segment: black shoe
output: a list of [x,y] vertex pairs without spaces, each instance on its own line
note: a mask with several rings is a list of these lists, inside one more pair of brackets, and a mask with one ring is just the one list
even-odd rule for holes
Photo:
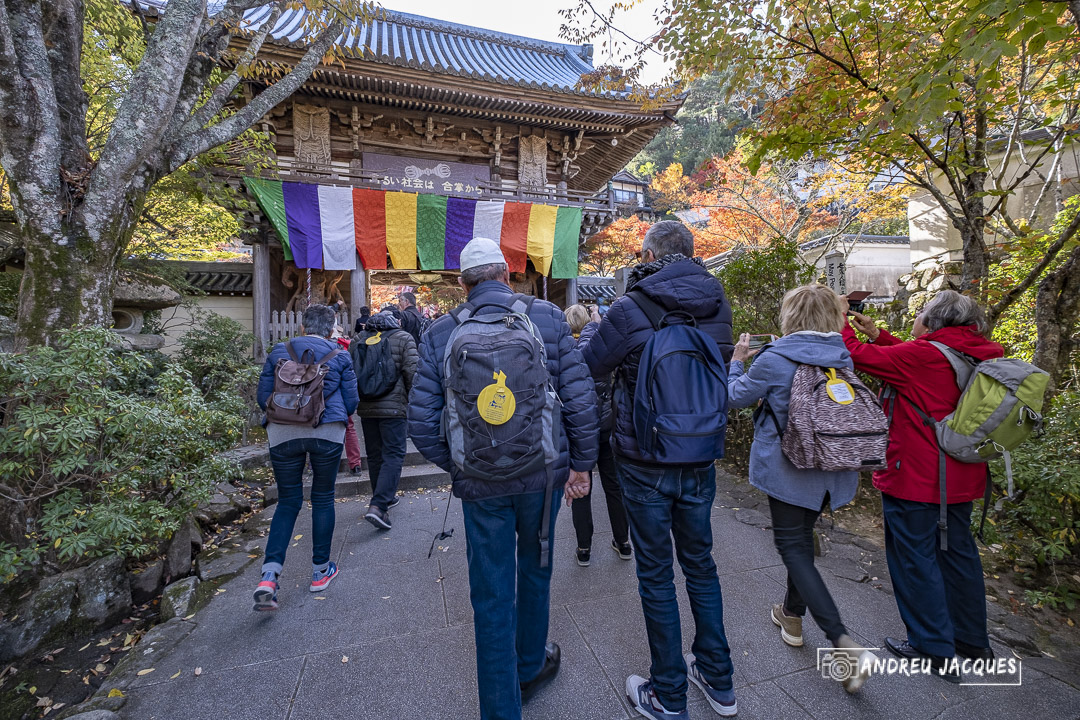
[[577,563],[579,566],[586,567],[590,565],[591,559],[591,548],[578,548],[576,552],[577,559]]
[[399,504],[400,500],[396,495],[395,496],[390,502],[387,507],[388,510],[393,508],[397,506]]
[[390,530],[392,526],[387,512],[375,506],[369,506],[368,510],[364,517],[374,526],[379,529]]
[[979,647],[971,645],[959,640],[954,640],[955,651],[958,656],[969,659],[976,660],[992,660],[996,657],[993,651],[990,647]]
[[903,659],[914,660],[927,658],[931,660],[932,673],[953,684],[958,684],[961,680],[960,673],[951,667],[953,658],[932,655],[922,652],[915,648],[906,640],[901,641],[890,637],[885,637],[885,647],[895,655]]
[[359,476],[361,473],[361,467],[362,466],[358,465],[351,468],[351,473],[355,476]]
[[544,664],[537,676],[530,681],[520,683],[521,699],[523,703],[528,700],[557,675],[561,660],[561,652],[559,647],[555,642],[546,643],[546,655]]
[[611,545],[612,549],[617,552],[620,558],[624,560],[632,560],[632,548],[629,542],[620,543],[613,539]]

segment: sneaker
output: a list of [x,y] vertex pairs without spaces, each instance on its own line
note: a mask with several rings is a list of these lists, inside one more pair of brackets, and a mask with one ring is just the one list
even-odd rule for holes
[[619,556],[623,560],[632,560],[632,548],[630,542],[619,543],[613,539],[611,543],[611,547]]
[[376,506],[369,506],[368,510],[365,517],[372,525],[379,529],[390,530],[392,525],[387,513]]
[[[872,652],[859,646],[849,635],[845,634],[840,636],[836,643],[836,649],[832,654],[833,660],[830,669],[841,667],[848,670],[836,678],[848,693],[855,693],[861,688],[870,674],[870,669],[877,658]],[[836,659],[839,654],[846,656],[847,660],[839,665]]]
[[339,572],[338,568],[334,562],[330,562],[326,571],[313,573],[312,581],[309,589],[312,593],[321,591],[326,589]]
[[591,548],[578,548],[576,552],[577,559],[577,563],[579,566],[586,567],[590,565],[591,559]]
[[802,617],[790,616],[784,611],[782,603],[772,605],[771,614],[772,622],[781,629],[781,637],[784,642],[790,646],[795,647],[801,647],[803,644],[802,627]]
[[561,651],[557,643],[550,642],[545,645],[545,661],[538,675],[531,680],[520,684],[521,699],[523,703],[527,701],[533,696],[544,686],[557,675],[561,661]]
[[736,716],[738,708],[734,690],[721,691],[714,688],[707,682],[699,672],[695,658],[692,653],[687,653],[684,657],[688,670],[688,680],[697,686],[704,694],[711,708],[718,714],[725,717]]
[[655,720],[689,720],[688,709],[680,712],[673,712],[666,709],[659,700],[656,695],[651,682],[637,675],[632,675],[627,678],[625,686],[627,700],[641,716]]
[[891,637],[886,637],[884,643],[887,649],[898,657],[909,660],[927,658],[931,660],[932,674],[937,676],[950,683],[957,684],[961,682],[961,675],[954,667],[951,662],[953,658],[931,655],[924,653],[911,645],[906,639],[902,641]]
[[355,476],[359,476],[361,473],[361,467],[362,466],[358,465],[351,468],[350,469],[351,473]]
[[262,579],[253,594],[254,604],[253,610],[258,611],[270,611],[278,609],[279,605],[277,600],[276,593],[278,586],[275,573],[271,572],[263,573]]
[[391,509],[395,507],[399,504],[400,500],[400,498],[395,495],[395,496],[389,504],[388,503],[387,509]]

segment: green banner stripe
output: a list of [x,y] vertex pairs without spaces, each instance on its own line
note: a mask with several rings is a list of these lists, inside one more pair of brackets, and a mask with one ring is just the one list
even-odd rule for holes
[[290,246],[282,184],[280,181],[245,177],[244,182],[275,230],[281,243],[286,261],[292,261],[293,257]]
[[447,197],[433,194],[420,194],[417,198],[416,243],[420,267],[425,270],[440,270],[444,268],[444,261],[447,208]]
[[553,258],[550,277],[560,279],[576,278],[578,274],[578,256],[579,242],[582,220],[582,208],[570,207],[558,207],[555,230]]

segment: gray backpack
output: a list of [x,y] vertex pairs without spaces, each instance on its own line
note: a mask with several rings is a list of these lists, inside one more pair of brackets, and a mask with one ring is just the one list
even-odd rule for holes
[[[454,464],[462,475],[493,482],[506,481],[542,471],[549,472],[544,517],[548,517],[554,480],[551,468],[558,458],[558,440],[561,429],[560,401],[551,384],[543,338],[528,316],[534,298],[516,294],[507,299],[508,305],[466,303],[450,313],[457,325],[448,339],[443,360],[443,372],[446,401],[442,417],[443,429]],[[543,522],[541,531],[542,559],[547,560],[547,530],[549,523]],[[476,314],[479,309],[492,307],[501,311]]]

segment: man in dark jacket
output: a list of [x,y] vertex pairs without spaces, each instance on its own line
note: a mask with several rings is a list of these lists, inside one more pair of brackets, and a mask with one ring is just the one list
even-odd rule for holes
[[[687,678],[699,687],[714,710],[724,716],[736,714],[729,649],[724,629],[721,591],[712,554],[711,508],[715,493],[715,467],[711,462],[704,466],[656,465],[645,461],[638,448],[633,419],[633,401],[641,352],[655,331],[648,317],[632,298],[622,297],[613,304],[582,354],[595,378],[615,371],[616,416],[613,437],[616,465],[630,524],[630,535],[636,555],[639,586],[652,659],[650,681],[633,674],[626,681],[626,692],[638,711],[650,718],[685,718]],[[694,317],[697,327],[716,342],[725,362],[729,362],[733,351],[732,312],[721,285],[694,255],[692,233],[678,221],[655,223],[645,235],[641,254],[642,262],[631,271],[626,290],[639,290],[667,311],[679,310]],[[696,627],[692,655],[682,656],[681,630],[672,563],[672,535],[684,576]]]
[[[559,457],[544,470],[496,481],[467,476],[454,462],[443,426],[445,395],[444,360],[450,336],[459,325],[454,313],[439,318],[422,337],[419,370],[409,403],[409,432],[417,448],[427,459],[452,474],[453,494],[462,499],[474,625],[481,718],[485,720],[516,720],[521,717],[521,704],[557,673],[560,657],[559,646],[547,642],[551,564],[543,561],[541,534],[545,524],[548,538],[553,537],[559,501],[565,488],[566,498],[581,497],[589,491],[589,472],[597,458],[596,400],[592,382],[561,311],[549,302],[534,300],[526,313],[544,341],[549,386],[559,395],[554,419]],[[477,317],[502,312],[515,300],[506,263],[497,242],[477,237],[460,252],[461,284],[469,295],[464,310],[476,310]],[[553,483],[552,498],[545,490]]]
[[392,525],[387,511],[398,503],[396,494],[406,453],[407,435],[407,404],[417,366],[417,347],[411,335],[400,328],[398,320],[388,312],[381,312],[368,318],[365,331],[356,337],[358,351],[367,352],[379,342],[389,342],[391,357],[399,375],[396,383],[389,393],[376,399],[361,399],[357,411],[361,424],[368,461],[368,467],[373,496],[365,517],[376,528],[390,530]]
[[416,306],[416,297],[414,293],[410,292],[403,292],[398,297],[398,307],[402,314],[402,328],[412,335],[418,347],[421,339],[420,338],[425,326],[425,319]]

